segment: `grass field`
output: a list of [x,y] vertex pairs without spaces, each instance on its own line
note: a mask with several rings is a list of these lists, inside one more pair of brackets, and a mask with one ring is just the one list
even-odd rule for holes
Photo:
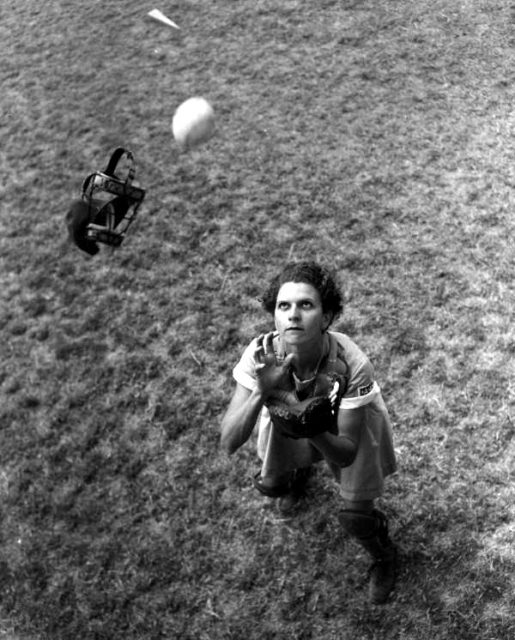
[[[130,1],[18,0],[0,5],[0,510],[0,639],[17,640],[271,640],[445,640],[515,638],[514,239],[515,12],[509,0],[317,0],[187,0],[167,1],[158,7],[182,28],[178,33],[145,17],[154,5]],[[229,458],[219,450],[218,423],[232,391],[231,369],[251,337],[270,326],[257,301],[264,283],[287,260],[309,257],[325,262],[338,273],[347,304],[337,328],[346,331],[370,355],[394,423],[399,469],[381,502],[403,554],[398,586],[387,606],[367,604],[367,556],[340,532],[338,494],[322,466],[312,481],[306,506],[288,521],[250,487],[258,462],[251,444]],[[87,174],[103,168],[114,147],[130,147],[137,160],[137,180],[148,192],[140,213],[121,249],[90,258],[69,244],[63,219]],[[217,136],[199,149],[182,154],[172,140],[170,125],[175,106],[193,94],[208,97],[217,114]]]

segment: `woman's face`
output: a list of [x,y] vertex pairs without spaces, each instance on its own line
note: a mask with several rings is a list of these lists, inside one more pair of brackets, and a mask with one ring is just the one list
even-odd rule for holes
[[300,345],[321,341],[323,332],[328,328],[331,320],[331,314],[323,311],[321,300],[317,289],[308,283],[298,282],[287,282],[281,286],[278,292],[274,315],[276,328],[285,343]]

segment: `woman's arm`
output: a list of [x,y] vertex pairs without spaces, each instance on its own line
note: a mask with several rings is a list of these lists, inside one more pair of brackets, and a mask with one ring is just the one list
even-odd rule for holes
[[359,446],[361,429],[365,419],[365,407],[350,409],[339,409],[338,418],[339,436],[326,432],[318,435],[310,439],[311,443],[317,448],[327,461],[334,463],[342,467],[350,466],[355,459]]
[[257,338],[253,358],[255,365],[256,388],[251,390],[238,383],[221,424],[221,445],[229,454],[233,453],[249,439],[260,412],[267,398],[277,390],[284,394],[290,383],[290,367],[293,355],[289,355],[282,362],[278,362],[273,349],[273,340],[274,334],[270,332]]
[[258,389],[252,391],[237,383],[236,387],[228,408],[221,422],[221,445],[229,454],[233,453],[249,439],[265,400],[265,396],[263,392]]

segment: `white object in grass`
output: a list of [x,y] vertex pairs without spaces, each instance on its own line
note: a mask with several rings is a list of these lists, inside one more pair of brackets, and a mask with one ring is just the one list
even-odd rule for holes
[[180,30],[180,27],[175,23],[167,17],[158,9],[154,9],[148,12],[148,16],[164,24],[175,28]]

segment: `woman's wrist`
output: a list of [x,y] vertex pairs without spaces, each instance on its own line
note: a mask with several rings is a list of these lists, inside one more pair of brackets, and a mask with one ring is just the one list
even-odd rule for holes
[[270,395],[271,391],[269,391],[256,387],[254,390],[252,395],[253,395],[256,401],[262,404],[264,404]]

